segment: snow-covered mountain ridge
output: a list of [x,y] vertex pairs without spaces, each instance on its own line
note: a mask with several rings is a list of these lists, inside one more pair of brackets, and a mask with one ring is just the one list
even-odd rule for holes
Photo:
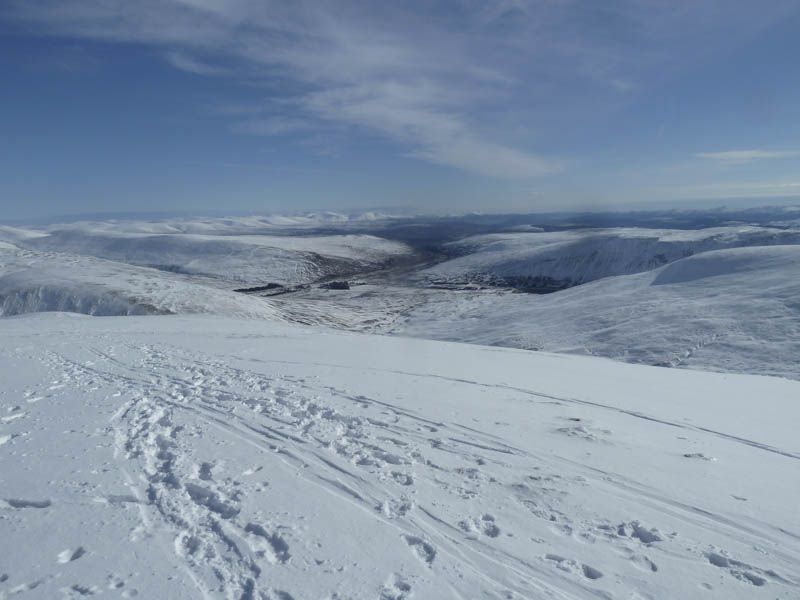
[[83,255],[169,271],[215,278],[244,285],[256,285],[271,281],[287,285],[310,282],[325,276],[344,274],[375,268],[392,259],[410,254],[410,249],[403,244],[367,235],[294,236],[266,235],[234,235],[173,233],[156,235],[74,229],[59,229],[44,235],[18,240],[16,244],[32,250],[51,251]]
[[423,271],[420,276],[429,281],[440,282],[490,282],[526,287],[525,280],[532,280],[529,285],[535,288],[539,279],[544,280],[538,284],[554,288],[578,285],[606,277],[639,273],[702,252],[735,247],[800,244],[800,231],[748,226],[733,226],[694,230],[667,230],[632,228],[620,228],[558,232],[502,233],[473,236],[447,245],[451,252],[462,255]]
[[[796,254],[800,232],[790,229],[738,225],[695,230],[624,228],[548,232],[483,234],[445,245],[449,252],[468,253],[424,269],[402,270],[418,257],[405,243],[352,232],[298,235],[294,225],[282,230],[270,219],[274,234],[263,235],[264,218],[226,219],[173,222],[115,222],[63,225],[34,230],[0,227],[0,316],[54,310],[100,315],[207,313],[258,319],[277,319],[363,331],[612,357],[623,361],[800,378],[800,368],[794,358],[800,351],[800,310]],[[306,290],[268,298],[233,293],[234,289],[276,285],[317,281],[326,276],[362,271],[376,274],[347,291]],[[548,296],[508,294],[505,289],[457,289],[470,281],[548,289],[585,282]],[[402,265],[393,280],[390,264]],[[157,270],[127,263],[158,266]]]
[[62,311],[100,316],[191,313],[210,313],[256,319],[273,319],[280,318],[275,308],[268,302],[236,293],[219,286],[217,281],[140,267],[96,258],[56,252],[43,252],[27,250],[0,241],[0,318],[33,312]]
[[519,294],[489,290],[430,297],[428,302],[413,307],[397,320],[391,331],[395,334],[539,350],[598,355],[639,363],[775,375],[800,379],[800,301],[800,245],[735,248],[704,252],[643,273],[605,278],[547,295]]

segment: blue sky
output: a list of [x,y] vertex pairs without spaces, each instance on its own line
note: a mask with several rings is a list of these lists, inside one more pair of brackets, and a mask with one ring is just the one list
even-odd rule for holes
[[437,212],[495,212],[709,205],[740,197],[761,205],[800,195],[800,5],[795,0],[766,2],[654,0],[597,2],[560,0],[349,2],[274,2],[267,0],[8,0],[0,6],[0,129],[0,194],[5,219],[115,211],[262,212],[392,206]]

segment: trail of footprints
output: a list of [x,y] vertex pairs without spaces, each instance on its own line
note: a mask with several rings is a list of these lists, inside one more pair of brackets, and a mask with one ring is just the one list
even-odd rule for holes
[[[467,441],[449,425],[431,422],[362,396],[288,376],[276,379],[237,369],[219,361],[177,350],[168,355],[149,346],[140,346],[138,365],[119,364],[112,354],[95,356],[106,372],[90,362],[81,364],[53,354],[50,365],[62,375],[49,391],[65,385],[91,386],[104,383],[131,399],[113,422],[119,452],[141,469],[145,494],[110,495],[100,500],[112,504],[143,503],[174,531],[174,553],[198,576],[194,579],[209,593],[220,593],[231,599],[275,598],[293,600],[291,593],[262,585],[262,570],[292,564],[291,527],[240,519],[240,501],[246,490],[235,479],[216,479],[214,461],[192,461],[191,436],[201,434],[176,424],[176,411],[201,408],[205,417],[219,416],[256,436],[271,450],[287,449],[306,459],[318,456],[333,474],[330,483],[348,491],[355,501],[375,503],[372,507],[386,519],[403,519],[417,507],[416,479],[422,476],[466,504],[480,498],[485,486],[503,486],[512,500],[559,535],[591,542],[609,540],[635,567],[655,575],[660,569],[645,550],[672,538],[635,520],[623,523],[575,521],[566,500],[571,486],[582,482],[544,471],[528,459],[530,474],[525,481],[504,482],[488,473],[509,473],[504,457],[516,460],[515,452],[475,433]],[[719,551],[696,551],[705,561],[745,583],[760,587],[772,581],[793,584],[774,572],[740,562]],[[453,520],[453,528],[461,531],[465,539],[493,543],[502,539],[501,523],[490,513]],[[605,575],[591,565],[551,552],[540,554],[538,562],[592,583]],[[434,568],[440,550],[422,530],[401,534],[411,553],[427,567]],[[381,600],[399,600],[412,597],[411,583],[395,572],[379,591]],[[583,425],[571,425],[558,431],[590,442],[597,438]],[[51,500],[5,499],[15,509],[48,507]],[[79,559],[86,551],[81,547],[61,553],[56,560],[63,563]],[[131,537],[149,535],[145,523]],[[36,403],[42,397],[30,391],[27,401]],[[355,476],[345,465],[350,465],[367,476]]]

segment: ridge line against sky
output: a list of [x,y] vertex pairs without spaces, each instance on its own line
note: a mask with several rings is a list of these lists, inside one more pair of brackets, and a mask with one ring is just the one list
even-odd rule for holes
[[800,163],[800,81],[793,58],[799,51],[800,6],[795,2],[776,0],[763,7],[750,2],[626,1],[470,1],[381,3],[230,0],[144,0],[133,3],[114,0],[11,0],[0,7],[0,29],[9,93],[2,98],[2,122],[12,144],[3,145],[0,193],[6,202],[20,205],[13,216],[130,208],[213,209],[227,205],[237,209],[268,210],[396,205],[465,209],[527,210],[612,207],[622,204],[730,197],[777,197],[797,194],[795,174]]

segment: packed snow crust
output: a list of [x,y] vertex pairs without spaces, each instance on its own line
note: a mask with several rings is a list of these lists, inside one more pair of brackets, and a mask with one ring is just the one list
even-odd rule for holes
[[339,332],[323,328],[204,315],[93,318],[64,312],[0,319],[0,598],[116,597],[262,599],[359,598],[651,598],[790,599],[800,597],[800,445],[796,431],[800,382],[774,378],[653,368],[594,358]]

